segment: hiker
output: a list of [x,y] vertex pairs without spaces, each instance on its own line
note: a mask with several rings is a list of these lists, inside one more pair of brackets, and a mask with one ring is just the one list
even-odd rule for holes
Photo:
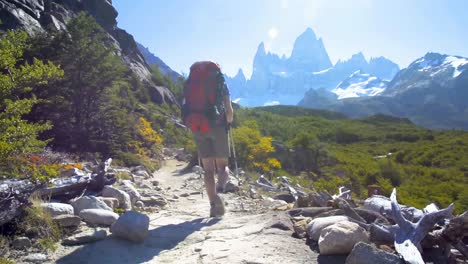
[[[223,192],[229,176],[228,159],[230,150],[228,140],[228,128],[233,119],[233,112],[228,89],[219,65],[210,61],[201,61],[195,63],[191,66],[189,76],[185,84],[184,91],[184,100],[182,104],[182,115],[185,125],[190,128],[193,133],[198,149],[198,155],[201,160],[205,172],[204,179],[206,190],[211,206],[210,213],[210,217],[218,217],[224,215],[224,202],[218,193]],[[215,172],[218,176],[217,184],[215,184]]]

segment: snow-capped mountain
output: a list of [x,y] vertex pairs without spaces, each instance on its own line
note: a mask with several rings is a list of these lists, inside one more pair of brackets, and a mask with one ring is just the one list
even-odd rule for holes
[[279,104],[289,104],[296,105],[310,89],[324,89],[330,91],[355,72],[359,70],[363,73],[369,73],[383,80],[391,79],[399,70],[399,66],[384,57],[373,58],[368,62],[362,53],[355,54],[350,59],[338,61],[335,65],[331,63],[327,52],[321,39],[317,37],[312,29],[308,28],[295,41],[293,50],[289,58],[272,53],[266,51],[263,42],[258,47],[254,59],[252,77],[243,85],[239,85],[237,81],[232,80],[237,78],[226,77],[233,99],[238,99],[240,104],[246,106],[259,106],[272,103]]
[[380,94],[384,91],[388,84],[388,81],[383,81],[376,77],[370,74],[364,73],[363,74],[360,70],[355,72],[350,76],[339,84],[336,88],[331,91],[338,96],[338,99],[350,98],[351,97],[371,96],[375,96]]
[[392,82],[390,83],[388,89],[382,94],[388,96],[393,96],[415,90],[420,89],[426,89],[435,85],[440,86],[453,86],[450,84],[456,80],[468,67],[468,59],[458,56],[452,56],[435,53],[427,53],[425,56],[416,60],[405,69],[399,72]]
[[[463,129],[468,130],[468,58],[458,56],[444,55],[436,53],[427,53],[424,57],[417,59],[406,68],[398,72],[384,91],[377,95],[357,98],[346,98],[332,102],[326,100],[327,104],[313,104],[308,92],[301,102],[300,106],[326,109],[340,112],[352,117],[363,117],[381,113],[409,119],[413,122],[424,127],[436,129]],[[345,81],[338,85],[348,87],[340,92],[356,90],[350,88],[355,86],[359,83],[368,85],[373,82],[371,78],[354,78],[351,75],[349,85]]]

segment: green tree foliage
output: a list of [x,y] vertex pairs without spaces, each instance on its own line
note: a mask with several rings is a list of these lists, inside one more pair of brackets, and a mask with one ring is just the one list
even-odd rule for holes
[[320,173],[319,169],[320,167],[320,161],[328,154],[324,150],[324,145],[318,141],[316,136],[306,132],[301,131],[294,137],[290,143],[294,149],[295,157],[294,159],[297,164],[296,168],[306,171],[309,178],[311,178],[311,170],[315,173]]
[[233,129],[234,140],[236,144],[236,148],[239,165],[246,169],[264,173],[281,168],[281,164],[277,159],[272,157],[274,150],[271,137],[265,137],[261,135],[255,122],[245,122],[243,126]]
[[51,120],[54,126],[52,130],[44,135],[55,138],[51,145],[56,149],[80,153],[87,152],[99,152],[106,156],[126,149],[132,135],[132,130],[137,118],[131,117],[130,113],[135,103],[132,89],[142,86],[116,56],[110,39],[104,31],[91,16],[81,13],[67,24],[67,31],[53,32],[45,36],[39,35],[34,38],[35,48],[30,52],[51,58],[64,69],[64,76],[60,82],[37,94],[45,101],[34,110],[34,118],[41,120]]
[[[298,151],[281,153],[277,148],[272,157],[281,157],[283,168],[296,176],[303,186],[313,185],[316,189],[324,189],[335,193],[340,185],[351,188],[355,197],[366,198],[368,185],[379,185],[385,194],[389,195],[394,186],[399,188],[399,196],[403,203],[421,208],[432,202],[443,208],[453,202],[456,206],[455,210],[460,213],[468,209],[466,201],[468,185],[468,131],[432,131],[415,126],[407,119],[378,115],[367,118],[354,120],[317,110],[306,110],[291,106],[280,106],[276,107],[263,107],[251,109],[239,109],[236,114],[241,126],[249,119],[256,123],[255,129],[260,131],[261,135],[271,137],[277,146],[287,145],[294,149],[310,149],[321,145],[322,156],[317,163],[312,152],[293,155]],[[244,156],[248,144],[243,145],[236,142],[236,150]],[[312,178],[303,176],[308,170],[314,173]],[[283,162],[285,154],[291,161]],[[297,167],[305,173],[296,171]],[[316,171],[311,169],[317,165]],[[255,133],[250,130],[249,135]]]
[[44,85],[49,81],[60,77],[64,73],[61,69],[50,62],[46,63],[34,58],[31,63],[24,61],[23,56],[24,50],[28,48],[27,36],[25,32],[9,31],[0,38],[0,171],[4,173],[13,174],[19,174],[19,169],[21,169],[21,159],[28,154],[41,151],[47,142],[37,139],[39,133],[51,128],[50,123],[32,123],[25,120],[23,116],[28,114],[32,107],[39,101],[33,96],[29,96],[30,91],[36,86]]

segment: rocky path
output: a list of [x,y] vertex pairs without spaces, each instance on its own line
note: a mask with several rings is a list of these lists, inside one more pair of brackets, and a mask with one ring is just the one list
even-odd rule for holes
[[154,173],[153,177],[159,181],[161,186],[170,202],[164,209],[156,213],[149,214],[150,220],[149,235],[143,243],[137,244],[110,236],[101,241],[77,247],[60,247],[56,254],[55,261],[49,263],[108,263],[112,264],[129,263],[332,263],[326,260],[321,261],[318,255],[307,246],[303,240],[292,237],[292,227],[285,212],[263,210],[261,205],[262,201],[237,196],[236,194],[222,194],[224,199],[227,203],[227,214],[221,218],[209,218],[209,204],[206,195],[202,198],[200,192],[202,185],[198,177],[195,173],[180,174],[179,171],[187,164],[173,160],[167,160],[161,170]]

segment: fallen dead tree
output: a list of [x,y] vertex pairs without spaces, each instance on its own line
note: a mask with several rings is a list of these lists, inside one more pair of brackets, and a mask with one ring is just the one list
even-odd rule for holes
[[44,184],[37,184],[27,180],[7,180],[0,182],[0,226],[11,221],[19,215],[23,207],[29,204],[29,199],[32,195],[36,195],[45,199],[66,200],[83,195],[87,191],[96,192],[100,192],[104,186],[113,184],[116,180],[114,175],[107,173],[109,167],[112,160],[108,159],[97,166],[96,173],[91,174],[74,175],[70,177],[53,179],[50,182],[51,187]]
[[7,180],[0,183],[0,225],[2,225],[9,222],[15,218],[20,214],[22,208],[29,203],[28,200],[31,194],[42,186],[36,185],[27,180]]
[[[296,208],[289,211],[291,217],[307,217],[314,220],[328,218],[340,215],[346,216],[347,221],[353,222],[364,228],[369,233],[370,241],[378,245],[393,246],[398,254],[408,263],[424,263],[423,259],[424,249],[432,249],[431,254],[435,250],[437,259],[442,259],[442,263],[452,263],[455,258],[453,254],[455,249],[460,252],[459,257],[463,256],[468,260],[468,249],[462,240],[468,236],[468,212],[452,218],[453,204],[444,209],[440,210],[433,204],[423,210],[399,205],[397,201],[396,190],[394,190],[389,200],[389,209],[385,203],[380,208],[376,206],[369,210],[350,205],[349,201],[336,195],[333,200],[327,202],[333,207],[318,207]],[[309,224],[307,229],[297,226],[296,230],[309,230]],[[302,218],[298,218],[302,226],[303,224]],[[300,197],[298,201],[305,198]],[[415,215],[409,212],[416,212]],[[299,237],[304,236],[298,233]]]

